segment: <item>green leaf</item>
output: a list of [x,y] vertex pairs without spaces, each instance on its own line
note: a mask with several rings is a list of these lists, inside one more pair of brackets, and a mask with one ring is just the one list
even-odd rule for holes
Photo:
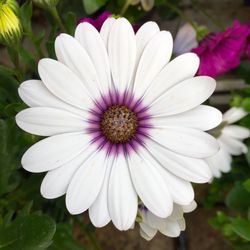
[[235,209],[241,212],[246,212],[250,204],[250,194],[240,182],[236,182],[234,187],[233,187],[229,193],[226,198],[226,203],[228,207]]
[[16,130],[16,126],[13,120],[4,121],[0,119],[0,196],[4,194],[8,193],[14,190],[18,186],[20,182],[20,178],[19,174],[16,170],[18,169],[19,165],[19,160],[16,156],[22,146],[20,142],[20,133]]
[[38,34],[35,38],[35,43],[39,46],[40,46],[42,42],[45,37],[46,34],[45,30],[41,30],[39,36]]
[[66,20],[65,25],[69,34],[73,35],[75,30],[77,21],[76,14],[72,12],[68,12],[66,16]]
[[250,112],[250,97],[246,98],[244,98],[241,104],[242,107],[248,112]]
[[19,45],[18,50],[19,54],[21,59],[34,71],[32,72],[36,72],[37,74],[37,64],[34,58],[24,47],[20,46]]
[[217,211],[216,217],[209,219],[209,224],[215,228],[216,229],[221,229],[224,225],[229,223],[230,221],[228,217],[225,213],[221,211]]
[[84,250],[85,248],[77,242],[75,240],[73,237],[72,232],[73,232],[72,228],[69,224],[63,223],[59,223],[61,224],[57,224],[57,228],[56,233],[53,239],[53,243],[51,245],[48,249],[49,250]]
[[8,76],[6,77],[11,76],[15,76],[15,71],[14,70],[9,68],[2,65],[0,65],[0,75],[4,76]]
[[232,219],[232,228],[235,233],[244,239],[248,241],[250,241],[250,221],[240,218],[234,218],[236,219]]
[[250,178],[246,180],[243,184],[243,185],[248,192],[250,192]]
[[242,61],[240,65],[236,70],[236,71],[240,77],[240,78],[245,80],[247,84],[250,84],[250,65],[248,60],[244,60],[246,61]]
[[250,165],[250,145],[246,146],[248,147],[248,150],[246,154],[246,159],[249,165]]
[[103,6],[104,6],[107,0],[83,0],[83,2],[84,8],[87,14],[92,14],[102,7]]
[[28,216],[18,218],[13,222],[9,226],[0,228],[0,250],[41,250],[46,249],[52,243],[52,239],[55,233],[56,228],[56,224],[50,217],[43,215],[37,215],[33,214]]
[[33,10],[32,7],[32,3],[31,1],[27,1],[21,6],[20,11],[20,17],[22,25],[25,31],[29,33],[30,32],[32,32],[31,23],[32,14]]

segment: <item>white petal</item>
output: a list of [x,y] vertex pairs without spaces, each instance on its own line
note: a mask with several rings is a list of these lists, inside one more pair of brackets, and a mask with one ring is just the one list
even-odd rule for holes
[[82,118],[67,111],[62,110],[53,108],[41,107],[35,107],[33,108],[29,108],[24,110],[20,112],[16,115],[16,121],[17,125],[25,131],[32,134],[43,136],[48,136],[65,133],[72,132],[80,132],[84,130],[87,126],[87,122],[82,119]]
[[188,205],[183,205],[182,208],[184,213],[189,213],[193,211],[197,208],[197,203],[194,201],[193,201]]
[[222,133],[226,135],[227,136],[232,137],[238,139],[243,139],[241,140],[248,138],[249,138],[250,134],[250,130],[244,127],[236,125],[229,125],[231,126],[227,126],[223,128]]
[[247,149],[246,145],[239,140],[229,137],[223,134],[220,136],[220,140],[222,144],[222,145],[226,151],[233,155],[239,155],[243,153],[246,153],[248,149]]
[[230,171],[232,158],[228,152],[224,149],[223,144],[221,144],[220,149],[215,155],[206,159],[213,174],[217,178],[221,176],[220,172],[226,172]]
[[174,220],[178,220],[182,218],[183,218],[183,211],[182,206],[178,205],[179,204],[174,204],[173,210],[172,214],[166,219]]
[[106,19],[101,28],[100,33],[101,36],[103,41],[106,48],[108,48],[108,43],[110,32],[114,23],[116,20],[115,18],[111,17],[110,17]]
[[33,107],[51,107],[66,110],[72,113],[74,113],[78,114],[82,116],[86,116],[86,114],[84,111],[74,107],[64,102],[51,93],[46,87],[41,80],[29,80],[24,82],[19,86],[18,91],[19,95],[21,98],[28,106]]
[[247,111],[246,113],[242,108],[232,107],[232,108],[228,110],[228,111],[224,113],[223,118],[223,120],[229,123],[230,124],[240,120],[241,119],[247,115]]
[[58,198],[66,193],[68,186],[74,174],[81,165],[93,151],[93,147],[88,147],[85,151],[80,154],[70,161],[63,165],[59,167],[48,172],[45,176],[42,182],[40,190],[43,197],[50,199]]
[[48,89],[55,95],[64,101],[81,109],[87,110],[93,106],[93,103],[91,99],[88,94],[88,92],[84,85],[78,77],[68,68],[63,64],[55,60],[49,59],[43,59],[39,61],[38,68],[39,74],[42,80]]
[[191,184],[188,182],[168,172],[166,169],[162,168],[162,165],[157,161],[158,159],[159,158],[155,157],[148,153],[142,153],[142,155],[145,160],[150,162],[153,166],[157,167],[157,169],[159,173],[165,181],[167,184],[170,193],[174,202],[178,204],[185,205],[190,204],[194,198],[194,191]]
[[168,184],[168,186],[169,190],[174,202],[181,205],[185,205],[190,204],[190,203],[194,198],[194,191],[192,186],[191,183],[184,180],[170,173],[166,170],[162,169],[164,171],[161,171],[163,177]]
[[149,41],[159,32],[160,32],[159,26],[154,22],[151,21],[144,23],[138,30],[136,33],[136,44],[137,50],[136,61],[136,65],[138,65],[138,63],[145,48]]
[[178,55],[191,51],[191,49],[196,48],[198,44],[196,36],[196,31],[191,24],[187,23],[186,22],[178,31],[176,37],[174,41],[174,51],[175,55]]
[[173,60],[168,63],[157,76],[153,81],[146,93],[144,98],[146,103],[150,103],[161,96],[163,94],[169,89],[175,85],[194,76],[196,73],[198,69],[199,65],[199,58],[196,54],[192,53],[186,53],[186,54],[179,56]]
[[[212,165],[210,161],[207,161],[210,167],[213,177],[217,178],[221,178],[222,175],[220,171],[216,166],[217,165]],[[210,182],[212,182],[214,178],[212,178]]]
[[145,240],[149,241],[156,235],[157,231],[156,229],[153,229],[149,227],[149,226],[144,223],[140,223],[140,232],[141,238],[142,236]]
[[171,115],[180,113],[194,108],[202,103],[209,98],[215,89],[216,84],[215,80],[209,77],[205,76],[201,76],[199,77],[195,77],[184,81],[175,86],[170,89],[163,95],[152,104],[151,103],[150,111],[154,116],[159,115]]
[[129,156],[129,166],[133,183],[137,193],[145,206],[153,213],[158,216],[164,218],[172,213],[173,206],[173,202],[168,189],[168,185],[162,177],[156,166],[155,166],[150,162],[143,157],[142,154],[145,149],[141,148],[138,154],[133,152]]
[[105,150],[101,150],[87,159],[78,170],[77,170],[72,179],[67,190],[66,197],[66,206],[68,210],[71,214],[79,214],[85,211],[92,205],[101,189],[105,174],[107,166],[106,154]]
[[173,43],[172,37],[170,32],[165,31],[161,31],[156,34],[148,43],[142,53],[138,66],[135,79],[134,86],[134,91],[136,96],[141,97],[154,79],[157,75],[162,69],[169,61],[172,53]]
[[182,218],[177,221],[180,229],[181,231],[185,231],[186,227],[186,223],[184,218]]
[[[111,75],[107,50],[101,37],[99,32],[94,28],[94,26],[86,22],[85,22],[78,25],[75,33],[75,37],[86,50],[93,63],[95,70],[97,73],[97,78],[98,78],[102,93],[105,94],[111,87]],[[80,65],[81,67],[84,65]]]
[[123,92],[129,87],[134,70],[136,57],[136,44],[134,32],[132,27],[128,20],[124,18],[120,18],[115,21],[112,27],[109,38],[108,51],[113,80],[116,88],[119,92]]
[[190,128],[181,127],[177,127],[154,128],[150,129],[150,137],[155,141],[160,144],[164,147],[172,151],[189,157],[200,158],[205,158],[214,155],[219,149],[219,145],[216,139],[210,135],[202,131]]
[[103,184],[99,193],[96,199],[89,209],[89,216],[92,223],[95,227],[102,227],[108,224],[111,220],[108,209],[108,189],[110,174],[113,162],[113,158],[109,157],[107,164],[107,168],[104,179]]
[[180,234],[180,230],[181,232],[179,225],[177,221],[167,220],[166,225],[166,227],[165,228],[160,230],[160,232],[166,236],[171,237],[178,237]]
[[90,139],[87,134],[79,133],[69,133],[65,134],[57,135],[41,140],[28,149],[25,153],[22,158],[22,167],[28,171],[37,173],[39,172],[43,172],[54,169],[68,162],[74,158],[78,155],[89,145]]
[[[88,90],[91,95],[96,98],[99,98],[100,93],[101,89],[95,68],[92,61],[90,57],[86,51],[75,38],[69,35],[65,34],[61,34],[56,38],[55,45],[55,49],[56,55],[59,61],[65,64],[71,70],[76,74]],[[78,24],[78,29],[80,26]],[[95,28],[91,25],[93,29]],[[95,47],[96,50],[99,49]]]
[[128,230],[134,223],[136,218],[138,202],[137,200],[137,196],[132,183],[127,163],[125,157],[122,155],[118,155],[115,159],[112,168],[109,181],[108,194],[108,206],[111,219],[115,226],[120,230]]
[[222,116],[221,112],[217,109],[206,105],[200,105],[195,108],[185,112],[178,114],[170,116],[159,117],[151,118],[152,119],[152,123],[156,127],[173,126],[177,125],[179,126],[183,126],[197,129],[205,131],[214,128],[219,125],[222,121]]
[[165,218],[161,218],[157,216],[150,212],[151,211],[145,210],[147,211],[142,211],[141,213],[143,222],[148,225],[153,229],[157,229],[158,230],[159,228],[163,228],[165,225]]

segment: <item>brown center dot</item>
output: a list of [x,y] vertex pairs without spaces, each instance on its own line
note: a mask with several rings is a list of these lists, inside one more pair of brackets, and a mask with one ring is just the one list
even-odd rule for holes
[[122,143],[130,141],[130,140],[135,136],[137,127],[138,126],[136,114],[129,109],[128,107],[121,105],[115,105],[110,107],[104,112],[104,113],[102,117],[101,122],[100,124],[103,135],[109,140],[114,143]]

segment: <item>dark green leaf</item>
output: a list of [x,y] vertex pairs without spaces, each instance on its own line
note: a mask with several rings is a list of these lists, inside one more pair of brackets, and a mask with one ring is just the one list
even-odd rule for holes
[[66,20],[65,25],[69,34],[73,35],[75,31],[77,21],[76,14],[72,12],[68,12],[66,16]]
[[83,0],[83,2],[84,8],[87,14],[92,14],[102,7],[104,4],[105,6],[105,4],[107,0]]
[[52,243],[52,239],[54,235],[56,228],[55,222],[49,217],[44,215],[34,215],[36,214],[18,218],[9,226],[0,228],[0,250],[41,250],[45,249]]
[[33,12],[32,7],[32,3],[31,1],[27,1],[21,6],[20,11],[20,17],[22,25],[25,31],[29,33],[30,32],[32,32],[31,24],[32,12]]
[[15,71],[14,70],[9,68],[2,65],[0,65],[0,75],[5,76],[15,76]]
[[33,56],[23,47],[19,47],[18,51],[19,51],[20,58],[35,72],[37,72],[37,65],[36,61],[35,61]]
[[57,228],[55,236],[54,236],[52,245],[47,249],[50,250],[84,250],[85,248],[78,243],[73,237],[72,232],[72,226],[71,228],[70,224],[62,223],[57,225]]
[[250,84],[250,64],[248,60],[244,60],[246,61],[242,61],[240,65],[236,70],[237,73],[239,74],[240,78],[245,80],[247,84]]
[[232,219],[232,227],[233,231],[241,237],[248,241],[250,241],[250,221],[240,218],[234,218],[236,219]]
[[250,192],[250,178],[246,180],[243,184],[243,185],[248,192]]
[[241,104],[242,107],[248,112],[250,112],[250,97],[246,98],[244,98]]
[[247,210],[250,204],[250,194],[239,181],[238,181],[229,193],[226,198],[226,203],[228,207],[235,209],[241,212],[247,212]]
[[[20,177],[18,172],[16,171],[19,166],[19,159],[16,157],[14,157],[20,149],[22,147],[20,141],[20,135],[18,131],[16,131],[16,126],[13,120],[4,121],[0,119],[0,196],[13,190],[17,187],[20,181]],[[18,145],[20,146],[13,146]]]

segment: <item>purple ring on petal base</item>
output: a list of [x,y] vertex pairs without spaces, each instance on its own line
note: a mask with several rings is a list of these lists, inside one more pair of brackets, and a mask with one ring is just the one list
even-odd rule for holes
[[[136,151],[139,146],[143,146],[145,139],[149,136],[149,131],[152,126],[149,112],[147,107],[143,104],[142,100],[134,97],[135,96],[127,91],[121,94],[117,91],[110,91],[106,96],[102,96],[99,100],[95,102],[95,106],[90,111],[90,116],[88,120],[89,126],[86,131],[92,135],[92,143],[96,144],[97,148],[106,150],[108,155],[122,153],[125,155],[129,154],[132,150]],[[111,130],[113,134],[105,133]],[[108,126],[107,130],[105,126]]]

